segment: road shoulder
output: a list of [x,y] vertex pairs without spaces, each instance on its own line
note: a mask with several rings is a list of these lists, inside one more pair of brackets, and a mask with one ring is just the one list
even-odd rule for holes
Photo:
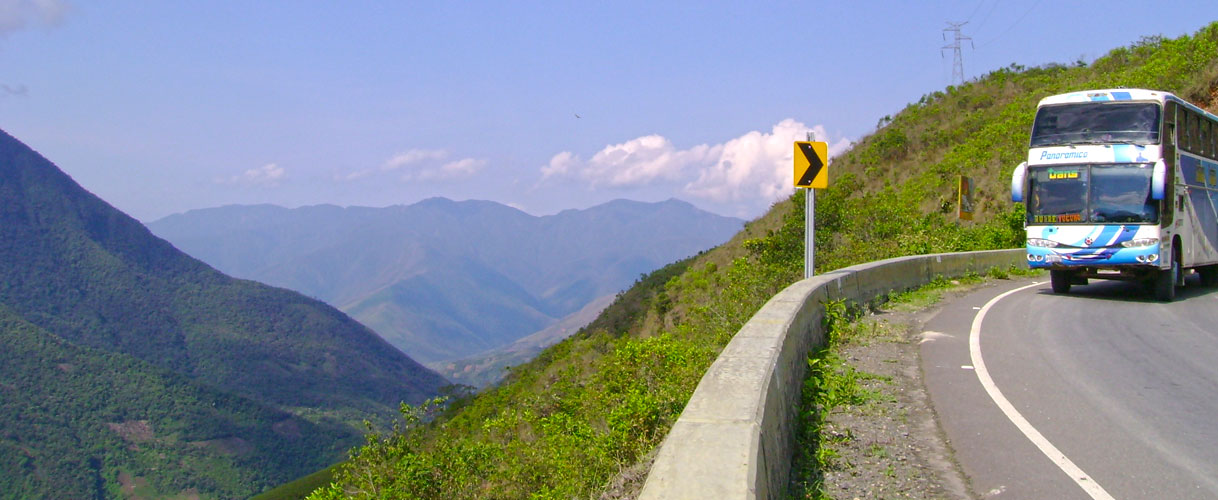
[[931,305],[896,303],[881,307],[855,321],[839,339],[835,348],[839,356],[861,374],[859,380],[864,389],[879,394],[862,404],[835,408],[825,418],[821,433],[821,446],[829,455],[823,486],[824,492],[834,499],[905,498],[948,499],[971,499],[980,497],[969,489],[968,482],[941,427],[925,383],[921,350],[926,325],[943,312],[944,304],[954,304],[958,298],[982,289],[1006,288],[1017,282],[1027,284],[1031,278],[989,279],[979,283],[961,284],[937,292],[940,298]]

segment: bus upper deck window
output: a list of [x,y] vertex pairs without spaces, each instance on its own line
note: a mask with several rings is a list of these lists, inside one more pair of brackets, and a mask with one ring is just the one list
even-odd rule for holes
[[1207,155],[1212,152],[1209,150],[1209,122],[1200,119],[1202,118],[1199,114],[1198,119],[1199,119],[1197,131],[1197,153],[1203,155]]

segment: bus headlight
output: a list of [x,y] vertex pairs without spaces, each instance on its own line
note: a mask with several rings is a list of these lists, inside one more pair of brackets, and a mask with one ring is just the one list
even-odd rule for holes
[[1131,240],[1122,242],[1121,241],[1121,245],[1126,248],[1133,248],[1146,247],[1150,246],[1157,245],[1159,242],[1158,238],[1139,238]]
[[1037,238],[1028,238],[1027,243],[1029,246],[1047,248],[1053,248],[1058,246],[1058,243],[1050,240]]

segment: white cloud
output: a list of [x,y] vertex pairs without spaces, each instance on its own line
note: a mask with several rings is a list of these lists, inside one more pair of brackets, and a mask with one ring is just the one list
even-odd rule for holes
[[286,169],[274,163],[271,163],[258,168],[249,169],[241,174],[233,176],[227,179],[217,179],[217,183],[228,184],[236,184],[248,186],[265,186],[274,187],[278,186],[280,181],[286,177]]
[[687,167],[703,162],[717,153],[716,147],[701,145],[680,151],[667,139],[658,135],[648,135],[622,143],[607,146],[585,162],[571,152],[563,152],[552,157],[548,165],[541,168],[543,179],[576,173],[592,186],[629,187],[646,185],[661,181],[676,181],[682,178]]
[[[753,131],[724,143],[722,153],[713,164],[701,170],[697,178],[686,184],[684,191],[693,196],[721,203],[760,199],[769,203],[789,196],[793,191],[793,142],[806,140],[808,131],[814,132],[815,138],[823,139],[829,137],[822,125],[811,127],[792,119],[786,119],[774,125],[769,133]],[[829,146],[829,156],[836,155],[849,147],[849,141],[842,139]]]
[[40,24],[44,26],[54,26],[60,23],[69,9],[67,3],[61,0],[0,0],[0,37],[24,29],[31,24]]
[[407,151],[399,153],[383,163],[381,167],[382,170],[395,170],[407,166],[430,160],[435,161],[443,160],[448,157],[448,152],[444,150],[411,149]]
[[354,181],[368,177],[377,172],[375,169],[363,169],[344,174],[335,173],[332,178],[336,181]]
[[[585,162],[572,152],[562,152],[553,156],[547,165],[541,167],[542,180],[564,177],[581,180],[591,187],[631,188],[669,183],[677,190],[689,196],[716,203],[735,205],[740,212],[753,212],[793,193],[793,142],[806,140],[808,131],[814,132],[816,138],[823,140],[829,136],[822,125],[811,127],[793,119],[786,119],[772,126],[769,132],[751,131],[721,144],[693,146],[687,149],[678,149],[667,139],[658,135],[643,136],[623,143],[607,146]],[[842,139],[829,146],[830,157],[849,148],[850,141]]]
[[401,179],[408,181],[457,180],[471,177],[483,168],[488,162],[484,159],[465,158],[447,163],[437,168],[418,168],[404,174]]
[[564,151],[553,156],[547,165],[541,168],[542,176],[543,181],[553,176],[565,176],[574,168],[578,168],[580,161],[573,153]]
[[364,168],[344,174],[337,173],[332,176],[335,181],[355,181],[386,172],[406,171],[399,177],[404,180],[442,180],[462,178],[473,174],[485,164],[486,160],[476,160],[469,158],[453,161],[440,165],[438,163],[449,158],[450,152],[440,149],[423,149],[415,148],[398,153],[381,163],[379,167]]

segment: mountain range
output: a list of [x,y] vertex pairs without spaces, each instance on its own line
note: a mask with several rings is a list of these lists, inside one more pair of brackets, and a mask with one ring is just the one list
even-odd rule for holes
[[0,472],[0,491],[12,497],[105,498],[124,496],[163,496],[245,497],[343,458],[345,449],[360,440],[364,420],[387,422],[395,416],[401,402],[416,404],[437,394],[446,381],[385,342],[369,329],[324,302],[287,290],[226,276],[153,235],[143,225],[82,188],[47,159],[0,130]]
[[[491,201],[455,201],[436,197],[410,205],[377,208],[322,205],[291,209],[269,205],[233,206],[188,211],[148,223],[149,228],[184,251],[232,275],[295,290],[333,304],[372,329],[413,358],[431,367],[450,366],[452,361],[490,352],[557,324],[595,301],[616,295],[643,274],[726,241],[742,227],[743,221],[706,212],[678,199],[655,203],[618,200],[581,210],[567,210],[549,216],[537,216]],[[584,323],[592,317],[585,310]]]

